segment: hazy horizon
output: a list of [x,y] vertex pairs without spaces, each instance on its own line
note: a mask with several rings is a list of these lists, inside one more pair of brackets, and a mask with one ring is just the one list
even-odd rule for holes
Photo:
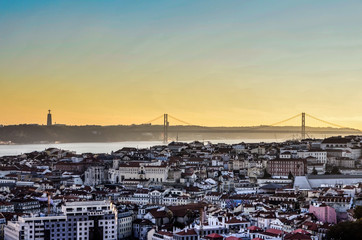
[[[211,126],[196,125],[174,124],[176,125],[171,125],[168,127],[192,127],[213,128],[260,128],[260,127],[264,128],[268,127],[269,128],[299,128],[302,126],[294,125],[285,125],[279,126],[263,125],[259,125],[241,126],[243,125],[235,126],[223,126],[219,125]],[[108,125],[90,124],[69,124],[55,123],[49,127],[55,126],[67,126],[74,127],[95,126],[103,127],[122,126],[136,126],[149,125],[148,123],[130,124],[112,124]],[[347,127],[343,128],[339,128],[331,126],[306,126],[306,128],[313,128],[317,129],[320,128],[340,130],[347,129],[351,129],[355,130],[362,131],[361,129],[355,128],[351,128]],[[11,126],[35,125],[42,126],[46,126],[48,127],[45,123],[20,123],[16,124],[3,124],[2,127]],[[164,126],[161,124],[151,124],[151,126]]]

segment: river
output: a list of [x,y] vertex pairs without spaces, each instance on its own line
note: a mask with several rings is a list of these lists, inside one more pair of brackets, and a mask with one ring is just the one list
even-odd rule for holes
[[[4,145],[0,145],[0,156],[8,156],[19,155],[23,153],[28,153],[34,151],[42,151],[46,149],[51,147],[58,148],[65,150],[75,151],[77,153],[85,153],[89,152],[94,153],[111,153],[112,151],[116,151],[124,147],[148,148],[152,146],[164,144],[160,141],[126,141],[124,142],[116,142],[96,143],[92,142],[82,143],[60,143],[38,144],[24,144]],[[204,140],[214,143],[224,143],[231,144],[243,142],[272,142],[277,140],[273,139],[227,139],[225,140]],[[279,139],[278,142],[283,141],[283,139]]]

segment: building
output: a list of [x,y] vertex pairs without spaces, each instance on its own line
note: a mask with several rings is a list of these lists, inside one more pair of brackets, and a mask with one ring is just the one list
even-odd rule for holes
[[117,216],[118,222],[118,239],[123,239],[128,238],[132,236],[132,228],[133,216],[133,212],[119,212]]
[[336,224],[337,222],[337,215],[335,209],[331,207],[324,204],[317,206],[310,205],[309,210],[309,212],[314,214],[317,218],[320,221],[324,223],[331,223]]
[[330,187],[348,185],[353,185],[362,182],[362,175],[309,175],[305,176],[298,176],[295,178],[294,185],[294,189],[306,190],[324,187]]
[[105,177],[107,176],[105,173],[105,167],[103,166],[90,166],[92,167],[88,167],[88,168],[85,172],[85,185],[94,186],[102,184],[106,181]]
[[345,138],[343,138],[340,136],[336,137],[332,137],[324,139],[321,144],[321,149],[341,149],[349,147],[352,147],[351,139]]
[[169,166],[161,161],[149,163],[141,162],[131,162],[121,163],[118,165],[118,169],[109,169],[109,178],[111,183],[119,183],[126,179],[149,179],[155,182],[165,182],[168,176]]
[[176,240],[195,240],[199,239],[198,233],[193,229],[189,229],[185,228],[184,230],[177,232],[173,234],[173,239]]
[[[27,239],[31,240],[33,239],[46,240],[50,239],[54,240],[69,239],[66,235],[66,231],[67,227],[66,222],[66,216],[62,215],[48,216],[41,216],[27,216],[19,217],[17,221],[9,221],[5,227],[4,232],[4,240],[12,240]],[[53,225],[52,231],[48,228]]]
[[9,221],[5,229],[5,240],[17,240],[21,239],[34,240],[98,240],[104,239],[111,240],[117,240],[117,230],[116,211],[114,207],[110,202],[104,201],[85,201],[81,202],[67,202],[62,207],[62,212],[59,214],[44,216],[46,215],[35,215],[19,217],[17,221]]
[[299,158],[303,158],[314,157],[318,163],[321,163],[326,164],[327,162],[327,152],[325,151],[299,151],[298,150],[297,155]]
[[12,204],[9,202],[2,201],[1,203],[0,201],[0,212],[13,212],[15,211],[14,206],[14,204]]
[[152,240],[173,240],[173,233],[165,231],[158,231],[157,233],[156,231],[152,237]]
[[335,166],[345,168],[355,168],[355,165],[356,161],[354,159],[343,157],[338,158],[332,157],[329,160],[330,164],[333,166]]
[[307,171],[307,163],[305,159],[282,159],[278,158],[278,159],[269,160],[267,168],[268,173],[272,175],[273,176],[288,176],[290,172],[291,173],[295,176],[302,176],[306,175]]
[[147,240],[148,234],[148,233],[153,227],[154,226],[152,222],[148,220],[144,219],[136,219],[133,223],[133,237],[136,239],[143,240]]
[[40,209],[40,204],[38,200],[30,199],[22,199],[18,198],[20,199],[14,199],[10,202],[14,205],[14,211],[18,212],[27,213],[34,213],[39,211]]

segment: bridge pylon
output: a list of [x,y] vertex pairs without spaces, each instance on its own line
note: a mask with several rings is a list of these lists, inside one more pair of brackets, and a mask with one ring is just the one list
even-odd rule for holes
[[164,126],[163,131],[164,129],[163,138],[163,143],[166,144],[168,143],[168,129],[169,125],[168,118],[168,114],[164,114],[164,123],[163,128]]
[[301,136],[302,140],[305,139],[306,132],[305,129],[305,115],[306,115],[303,111],[301,115],[302,116],[302,120],[301,131]]

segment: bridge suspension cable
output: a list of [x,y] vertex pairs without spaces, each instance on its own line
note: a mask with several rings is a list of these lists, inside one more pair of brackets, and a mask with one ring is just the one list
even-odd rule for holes
[[156,118],[146,122],[145,124],[151,123],[164,117],[164,115],[160,115],[160,116]]
[[298,114],[289,118],[275,123],[268,125],[266,126],[273,126],[278,125],[291,120],[293,119],[301,116],[301,113]]
[[347,127],[346,127],[336,124],[320,119],[311,115],[306,113],[307,116],[311,118],[324,123],[335,127],[342,128],[349,128]]
[[174,117],[170,115],[168,115],[169,117],[179,122],[183,123],[187,125],[194,125],[192,124],[187,122]]
[[[172,118],[172,119],[187,125],[194,125],[190,123],[177,118],[168,114],[168,117]],[[145,124],[148,124],[156,121],[160,119],[164,118],[164,115],[161,115],[149,121],[145,122]]]
[[[253,128],[261,128],[270,127],[282,124],[296,118],[301,117],[303,113],[299,113],[299,114],[293,116],[289,118],[267,125],[263,125],[256,127]],[[349,128],[344,126],[330,122],[326,121],[316,117],[309,114],[305,113],[305,116],[307,116],[313,119],[324,123],[331,126],[341,128]],[[194,125],[190,123],[177,118],[171,115],[167,115],[172,119],[184,124],[189,125]],[[146,123],[146,124],[154,122],[162,118],[164,118],[164,115],[161,115],[147,122]]]

